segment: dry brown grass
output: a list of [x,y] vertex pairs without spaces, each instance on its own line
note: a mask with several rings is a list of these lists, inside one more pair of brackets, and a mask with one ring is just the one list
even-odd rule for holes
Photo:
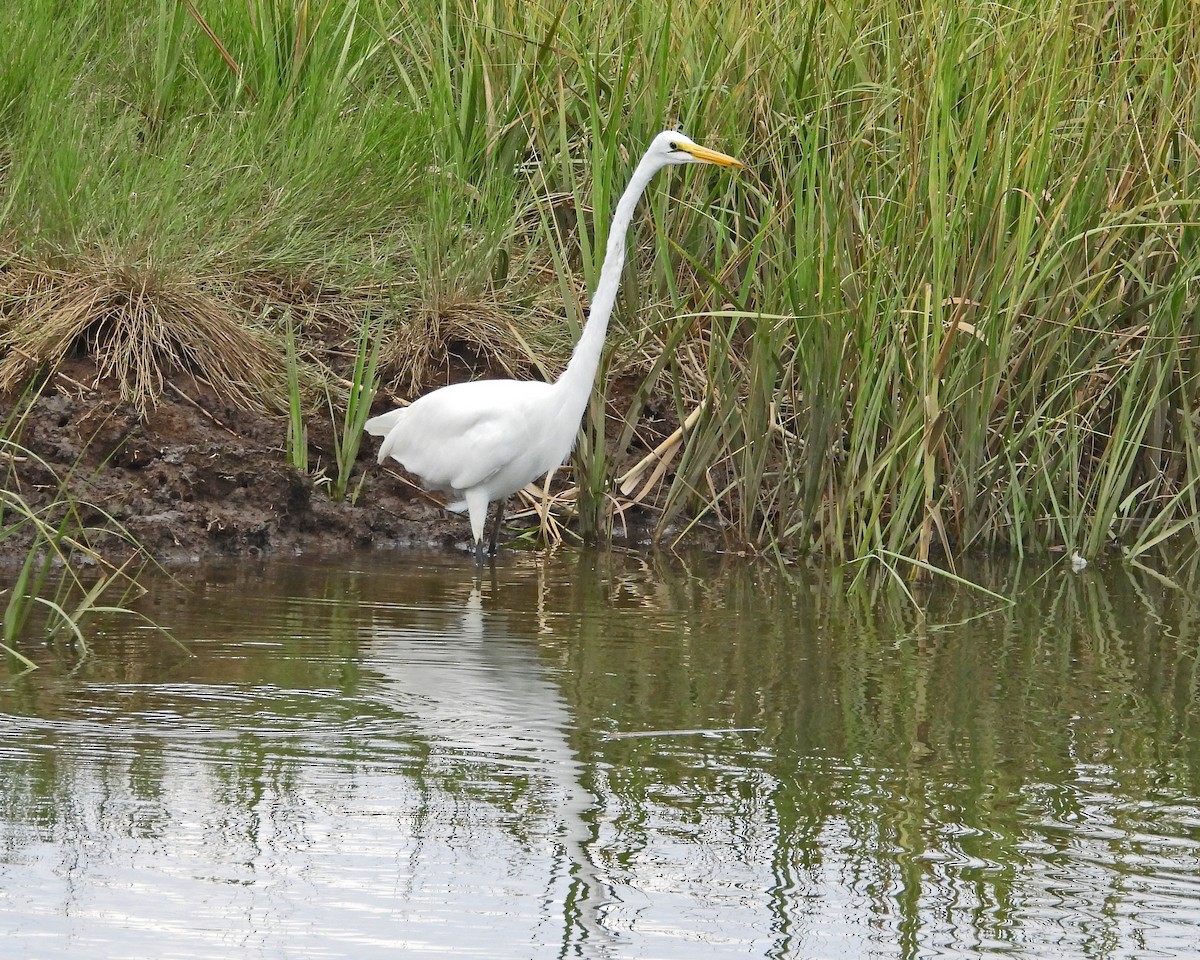
[[[400,396],[413,398],[430,386],[443,384],[452,379],[463,379],[461,366],[469,367],[469,377],[496,376],[533,378],[536,371],[544,377],[554,376],[557,370],[544,367],[535,349],[518,330],[516,323],[504,309],[495,303],[465,299],[416,307],[407,322],[392,331],[386,341],[381,358],[381,366],[390,382],[390,389]],[[538,326],[522,319],[523,329]]]
[[119,384],[122,398],[144,413],[158,402],[168,375],[183,369],[209,381],[226,399],[243,406],[283,407],[287,393],[282,350],[273,335],[236,306],[228,286],[170,279],[149,268],[140,270],[95,263],[60,266],[13,259],[0,273],[0,392],[21,389],[42,371],[52,371],[72,355],[87,355],[95,359],[98,379],[110,378]]

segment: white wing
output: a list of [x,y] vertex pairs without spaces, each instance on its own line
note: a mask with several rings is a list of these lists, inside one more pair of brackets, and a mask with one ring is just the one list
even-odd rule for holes
[[487,482],[515,461],[529,457],[539,446],[548,412],[544,401],[551,385],[535,381],[484,380],[451,385],[425,395],[410,406],[375,417],[366,424],[367,431],[375,435],[385,434],[378,460],[391,457],[431,487],[449,491],[463,491]]

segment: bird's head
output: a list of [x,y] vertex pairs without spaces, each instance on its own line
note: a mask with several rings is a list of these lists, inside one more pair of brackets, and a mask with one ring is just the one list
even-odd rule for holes
[[647,158],[653,158],[660,166],[700,163],[716,164],[721,166],[743,168],[745,164],[731,156],[703,147],[678,131],[667,130],[657,135],[652,142],[647,154]]

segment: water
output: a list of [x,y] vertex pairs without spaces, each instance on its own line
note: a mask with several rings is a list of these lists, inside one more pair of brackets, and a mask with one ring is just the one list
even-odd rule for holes
[[595,958],[812,957],[1181,957],[1200,950],[1200,705],[1196,589],[1131,568],[965,570],[1013,603],[943,584],[921,592],[922,617],[894,584],[857,592],[836,573],[784,579],[751,564],[620,555],[510,555],[478,583],[470,562],[450,555],[403,554],[203,568],[152,581],[138,609],[173,630],[187,654],[132,618],[106,620],[89,660],[27,643],[42,669],[0,683],[0,954],[36,958],[386,957]]

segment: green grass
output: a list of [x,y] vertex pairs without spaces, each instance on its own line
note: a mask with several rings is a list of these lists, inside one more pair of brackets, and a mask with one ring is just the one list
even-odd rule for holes
[[[742,157],[753,169],[737,177],[708,170],[675,171],[652,186],[633,244],[606,369],[633,385],[619,405],[593,405],[575,461],[581,528],[602,535],[612,520],[613,479],[661,438],[643,426],[646,403],[668,404],[679,422],[703,405],[660,485],[644,494],[665,532],[698,517],[721,523],[733,545],[780,555],[933,557],[976,549],[1077,549],[1091,557],[1115,541],[1134,555],[1200,539],[1200,426],[1197,378],[1200,29],[1187,4],[932,2],[533,3],[496,0],[211,0],[205,3],[32,0],[0,10],[0,240],[21,262],[78,275],[154,279],[144,288],[215,298],[265,343],[263,405],[288,410],[287,316],[310,314],[342,331],[343,355],[354,358],[364,324],[380,323],[383,382],[402,396],[436,381],[452,356],[522,375],[554,375],[565,361],[597,274],[609,216],[637,154],[659,128],[679,122],[694,138]],[[18,326],[29,290],[0,286],[0,335]],[[89,329],[93,343],[118,335],[98,317]]]
[[[24,560],[17,569],[6,570],[0,590],[0,646],[11,666],[20,670],[35,669],[38,665],[20,650],[23,644],[34,638],[46,643],[65,642],[78,658],[90,652],[84,631],[88,621],[98,615],[130,612],[120,605],[140,592],[136,578],[146,558],[140,557],[136,541],[121,525],[93,505],[80,502],[67,492],[64,480],[34,454],[4,439],[0,443],[0,547],[11,538],[24,545]],[[105,560],[102,540],[117,540],[130,558],[118,566]],[[24,494],[28,485],[49,485],[58,486],[53,497],[39,497],[36,505]]]

